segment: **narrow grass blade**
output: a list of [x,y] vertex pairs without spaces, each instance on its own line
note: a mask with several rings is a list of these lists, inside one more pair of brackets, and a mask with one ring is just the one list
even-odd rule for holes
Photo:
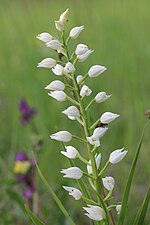
[[134,221],[133,225],[139,225],[143,224],[145,218],[149,203],[150,199],[150,187],[149,189],[140,208]]
[[26,204],[25,206],[26,212],[27,212],[30,218],[35,225],[45,225],[42,221],[35,216],[27,206]]
[[141,147],[142,144],[145,131],[145,130],[147,123],[146,123],[143,129],[143,131],[137,148],[136,152],[131,168],[127,181],[124,192],[122,202],[122,206],[121,211],[118,222],[117,224],[119,225],[123,225],[125,220],[126,212],[128,201],[130,191],[133,177],[135,170],[135,169],[139,155]]

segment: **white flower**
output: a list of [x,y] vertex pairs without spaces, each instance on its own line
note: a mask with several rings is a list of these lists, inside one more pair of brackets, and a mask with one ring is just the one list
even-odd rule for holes
[[87,213],[84,214],[89,217],[91,219],[96,221],[100,221],[104,219],[105,218],[105,214],[103,209],[100,207],[99,206],[87,205],[89,207],[83,207],[83,208]]
[[93,135],[89,137],[87,137],[87,140],[90,144],[96,146],[94,147],[99,147],[100,146],[100,142],[99,138],[95,138]]
[[60,20],[63,24],[64,23],[68,21],[69,13],[69,8],[67,8],[67,10],[62,13],[59,18],[59,22]]
[[118,215],[119,215],[121,211],[121,207],[123,206],[119,205],[116,205],[116,210]]
[[[101,152],[100,154],[96,154],[95,156],[97,171],[99,169],[101,158]],[[92,167],[88,165],[87,164],[87,168],[88,174],[92,174]],[[89,160],[90,165],[91,164],[91,160]]]
[[63,75],[64,67],[58,64],[55,64],[57,65],[53,68],[52,69],[52,70],[54,74],[59,76]]
[[66,101],[67,97],[68,96],[64,93],[66,92],[60,91],[54,91],[47,94],[52,97],[58,101],[60,101],[61,102]]
[[59,172],[66,174],[63,176],[63,177],[75,179],[80,179],[82,177],[83,173],[81,169],[77,167],[69,167],[71,168],[63,169]]
[[78,44],[76,48],[75,53],[77,55],[82,55],[86,53],[88,49],[88,47],[86,45],[82,44]]
[[100,122],[104,124],[108,124],[120,116],[120,115],[109,112],[105,112],[102,116],[101,115]]
[[78,75],[76,79],[78,84],[80,83],[80,82],[83,78],[83,76],[82,75]]
[[40,63],[39,62],[37,67],[49,68],[53,68],[56,64],[56,60],[51,58],[47,58],[43,59]]
[[73,187],[63,186],[64,189],[69,192],[69,195],[73,196],[75,200],[79,200],[81,198],[82,194],[80,191],[81,190],[77,190],[79,189]]
[[95,100],[97,103],[101,103],[105,101],[111,97],[111,95],[107,95],[106,92],[100,92],[95,96]]
[[104,186],[108,191],[112,191],[114,188],[115,182],[114,178],[109,176],[109,177],[102,178],[102,181]]
[[84,26],[77,26],[79,27],[75,27],[71,29],[70,34],[69,33],[70,38],[75,39],[76,39],[84,28]]
[[93,50],[90,49],[86,51],[85,54],[81,55],[79,55],[77,56],[79,61],[79,62],[83,62],[84,61],[90,56],[93,51]]
[[78,152],[79,151],[75,150],[77,149],[72,146],[65,146],[66,152],[65,151],[61,151],[62,154],[71,159],[73,159],[77,158]]
[[64,29],[64,23],[62,21],[58,20],[59,21],[55,21],[55,26],[58,31],[62,32]]
[[88,96],[92,93],[92,91],[88,86],[84,85],[83,86],[81,89],[80,94],[81,97]]
[[45,43],[50,42],[53,38],[49,33],[45,32],[44,32],[40,34],[38,34],[36,38],[44,42]]
[[62,47],[60,42],[57,40],[51,40],[50,42],[46,43],[46,46],[49,47],[54,50],[58,50],[61,51]]
[[56,91],[63,91],[65,88],[65,84],[62,82],[58,80],[54,80],[56,81],[53,81],[48,85],[44,88],[46,89]]
[[72,135],[67,131],[60,131],[56,133],[55,133],[51,135],[50,134],[51,139],[52,139],[63,142],[67,142],[71,141],[72,137]]
[[109,128],[104,127],[106,128],[100,127],[99,127],[95,129],[92,136],[88,137],[87,138],[87,139],[90,144],[95,146],[98,147],[100,146],[100,142],[99,139],[105,134],[108,129]]
[[79,116],[80,118],[80,113],[78,109],[76,108],[78,107],[72,106],[69,107],[65,110],[61,113],[63,113],[69,117],[67,118],[74,120],[78,118]]
[[125,151],[123,147],[122,149],[120,149],[113,151],[110,155],[109,159],[110,163],[115,164],[119,162],[124,158],[128,151],[126,149]]
[[88,72],[89,77],[96,77],[102,73],[106,70],[106,67],[98,65],[95,65],[91,67]]
[[71,73],[75,71],[75,68],[71,62],[69,62],[65,65],[64,70],[64,72],[68,74],[69,73]]

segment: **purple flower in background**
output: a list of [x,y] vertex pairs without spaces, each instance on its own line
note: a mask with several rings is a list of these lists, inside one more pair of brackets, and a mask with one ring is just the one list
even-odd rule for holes
[[34,117],[36,114],[36,110],[33,108],[29,107],[29,106],[25,100],[23,99],[21,99],[19,103],[19,110],[21,114],[21,122],[23,125],[27,125],[29,123],[30,119]]
[[35,188],[33,187],[29,187],[23,192],[23,196],[24,196],[26,200],[31,200],[34,192],[35,190]]
[[28,158],[25,152],[24,151],[20,151],[22,152],[17,153],[15,157],[15,161],[21,161],[28,160]]

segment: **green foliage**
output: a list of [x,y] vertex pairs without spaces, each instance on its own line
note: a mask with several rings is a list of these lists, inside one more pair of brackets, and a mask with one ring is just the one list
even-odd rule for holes
[[44,224],[38,217],[34,215],[28,207],[29,206],[25,205],[25,209],[27,212],[30,218],[35,225],[44,225]]

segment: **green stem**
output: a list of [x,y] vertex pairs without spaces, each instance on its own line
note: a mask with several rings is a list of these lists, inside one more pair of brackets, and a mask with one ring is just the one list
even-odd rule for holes
[[71,97],[67,96],[67,99],[72,103],[79,106],[79,103],[73,99]]
[[84,76],[79,83],[79,85],[82,84],[83,81],[88,77],[88,73],[84,75]]
[[96,122],[88,129],[90,130],[96,127],[97,125],[100,121],[100,119],[96,120]]
[[85,172],[83,172],[83,176],[84,175],[94,180],[96,180],[96,177],[93,176]]
[[86,140],[79,137],[75,135],[72,135],[73,138],[85,143],[87,143],[87,141]]
[[79,154],[76,156],[83,162],[87,165],[91,166],[91,164],[84,158]]
[[98,175],[99,176],[101,176],[105,171],[109,165],[110,161],[109,163],[109,160],[108,160],[105,165],[101,171]]
[[95,102],[95,98],[92,100],[91,101],[87,106],[85,109],[87,111],[88,108]]

